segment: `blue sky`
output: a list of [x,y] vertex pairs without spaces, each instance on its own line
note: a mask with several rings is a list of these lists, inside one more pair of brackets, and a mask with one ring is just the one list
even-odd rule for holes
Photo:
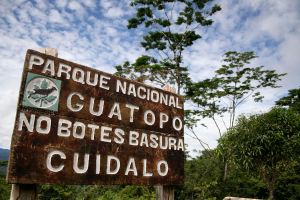
[[[27,49],[37,49],[43,47],[52,47],[58,49],[59,57],[108,72],[114,73],[114,66],[120,64],[127,60],[132,61],[145,52],[138,43],[144,33],[140,30],[127,30],[127,21],[134,13],[134,9],[129,6],[129,1],[124,1],[103,0],[99,1],[87,0],[74,1],[68,0],[46,1],[0,0],[0,89],[1,93],[0,104],[0,114],[1,118],[0,129],[0,147],[9,148],[14,121],[21,76],[25,53]],[[211,77],[215,69],[221,64],[222,56],[227,50],[243,51],[254,50],[260,58],[254,60],[253,65],[263,65],[269,69],[274,69],[280,72],[287,72],[288,74],[279,84],[283,87],[276,89],[266,89],[262,91],[265,95],[264,103],[256,104],[250,101],[242,106],[239,113],[255,113],[267,111],[273,105],[274,101],[286,94],[288,89],[299,87],[300,61],[300,1],[296,0],[281,1],[277,0],[253,0],[249,1],[227,0],[218,0],[223,10],[212,18],[216,21],[211,27],[200,30],[203,38],[195,43],[195,45],[187,50],[184,55],[184,62],[190,69],[193,80],[200,80]],[[208,128],[198,128],[199,136],[213,147],[217,144],[218,133],[213,125],[207,120]],[[189,150],[196,149],[201,149],[197,142],[186,136],[185,141],[189,146]]]

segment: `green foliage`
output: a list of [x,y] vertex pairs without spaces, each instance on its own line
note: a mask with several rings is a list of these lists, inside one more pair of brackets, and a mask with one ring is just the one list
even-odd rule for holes
[[190,81],[187,68],[183,68],[179,67],[181,73],[176,75],[174,72],[175,68],[172,64],[165,62],[166,63],[159,62],[154,58],[149,56],[143,55],[136,60],[135,63],[131,64],[128,62],[126,62],[122,65],[115,66],[117,71],[115,75],[133,80],[140,82],[145,82],[150,81],[162,87],[167,84],[174,84],[176,83],[180,85],[186,85],[186,83]]
[[213,118],[216,116],[223,116],[224,113],[229,113],[230,117],[230,120],[226,127],[229,128],[233,126],[237,108],[249,98],[252,98],[256,102],[263,100],[263,96],[258,89],[270,87],[273,88],[279,87],[276,83],[286,74],[279,74],[272,70],[264,70],[264,66],[254,67],[249,66],[252,60],[257,57],[253,52],[239,52],[231,51],[226,53],[225,54],[224,63],[220,68],[215,71],[215,75],[213,78],[204,80],[196,83],[190,84],[186,93],[188,98],[189,98],[197,105],[199,109],[194,111],[194,114],[204,117]]
[[288,168],[285,169],[284,174],[282,174],[279,178],[277,186],[274,195],[276,199],[292,199],[292,200],[296,199],[300,199],[300,163],[298,162],[294,162],[293,165]]
[[185,167],[185,182],[184,187],[176,191],[176,197],[179,199],[197,199],[202,200],[206,199],[213,200],[222,199],[226,196],[232,196],[247,197],[258,198],[262,199],[267,197],[267,191],[266,186],[258,177],[254,175],[250,175],[243,170],[235,167],[231,167],[231,172],[226,181],[227,182],[223,182],[223,162],[218,155],[216,150],[207,150],[202,152],[200,156],[194,159],[186,160]]
[[4,160],[0,160],[0,166],[7,166],[8,162],[9,161]]
[[276,101],[276,105],[281,106],[287,107],[294,110],[298,112],[300,112],[300,88],[296,89],[292,89],[288,91],[288,95],[279,99],[280,100]]
[[[251,97],[255,102],[262,101],[263,97],[260,91],[260,89],[269,87],[274,88],[278,87],[277,82],[286,74],[279,74],[272,70],[264,70],[263,66],[255,67],[248,66],[252,60],[257,57],[253,52],[240,52],[230,51],[224,54],[224,63],[220,68],[215,71],[215,76],[210,79],[206,79],[198,82],[189,84],[187,88],[186,95],[189,100],[190,98],[197,108],[186,112],[186,119],[191,120],[188,122],[189,128],[196,138],[198,138],[193,130],[193,126],[197,125],[196,119],[207,118],[212,119],[218,130],[220,138],[222,135],[222,130],[221,126],[224,125],[225,130],[229,130],[234,125],[238,107]],[[227,163],[228,155],[223,154],[224,168],[224,182],[226,179],[228,174],[227,169]],[[225,114],[230,119],[226,122],[223,118]],[[221,124],[217,120],[219,117],[223,123]]]
[[248,117],[242,117],[238,120],[238,124],[224,135],[220,141],[220,147],[226,151],[233,155],[233,160],[240,164],[240,166],[248,170],[258,169],[262,167],[268,167],[273,168],[277,166],[279,167],[283,163],[292,161],[295,159],[299,159],[300,141],[299,143],[300,131],[300,116],[292,111],[280,108],[273,108],[270,112],[260,115],[255,115]]
[[75,186],[57,185],[42,185],[40,189],[39,195],[39,199],[42,200],[65,200],[69,199],[71,200],[76,199]]
[[[141,82],[150,81],[161,86],[168,84],[173,85],[177,87],[177,93],[180,94],[181,90],[190,80],[187,67],[183,65],[183,59],[182,54],[185,49],[193,45],[195,41],[202,38],[198,31],[200,27],[212,25],[213,21],[210,17],[215,13],[221,9],[219,5],[213,4],[211,0],[200,1],[196,0],[166,0],[160,1],[138,0],[134,0],[130,3],[136,10],[135,16],[128,20],[128,28],[141,28],[145,33],[140,45],[147,51],[151,51],[156,57],[144,55],[137,59],[135,63],[131,64],[127,61],[122,65],[115,66],[117,71],[116,75],[136,80]],[[139,27],[144,23],[144,28]]]
[[219,87],[219,80],[215,78],[211,78],[213,79],[206,79],[202,81],[195,83],[190,84],[186,93],[188,99],[189,98],[190,99],[201,109],[197,110],[189,111],[191,115],[192,114],[204,117],[212,118],[215,114],[219,114],[220,115],[228,109],[221,107],[221,103],[220,105],[221,100],[220,98],[223,93],[220,91],[218,91]]
[[212,199],[217,198],[219,194],[216,190],[219,180],[219,178],[222,173],[220,166],[220,161],[215,155],[214,151],[203,151],[201,156],[197,158],[191,160],[187,160],[185,164],[185,181],[184,190],[179,194],[179,199]]
[[8,161],[1,161],[0,159],[0,177],[1,175],[4,176],[6,175],[6,173]]
[[250,92],[255,102],[260,101],[263,97],[259,91],[254,93],[255,90],[265,87],[270,87],[274,88],[278,87],[276,83],[284,74],[278,74],[273,70],[263,70],[263,66],[255,67],[248,67],[247,64],[249,64],[252,59],[256,58],[254,52],[226,52],[224,62],[228,64],[223,66],[216,71],[216,77],[219,83],[219,87],[223,88],[221,95],[229,95],[238,100],[242,100],[242,98]]
[[237,169],[231,169],[231,172],[227,179],[225,183],[221,180],[218,186],[218,187],[222,192],[220,198],[220,199],[225,196],[232,196],[245,197],[262,199],[266,199],[268,195],[268,190],[267,192],[266,184],[262,182],[260,178],[254,175],[250,175],[241,170]]
[[10,195],[10,193],[11,185],[6,183],[5,176],[6,176],[6,172],[8,161],[5,161],[1,160],[0,163],[0,200],[5,200],[9,199]]
[[5,177],[1,176],[0,177],[0,200],[5,200],[9,199],[10,195],[10,193],[11,185],[6,183]]
[[[137,8],[136,12],[136,16],[130,19],[128,24],[128,28],[136,28],[140,25],[144,23],[145,27],[149,27],[155,25],[163,27],[169,27],[173,25],[174,22],[177,25],[190,25],[196,23],[202,26],[206,26],[211,25],[213,21],[208,17],[212,15],[216,12],[221,10],[221,7],[219,5],[207,6],[209,4],[213,1],[209,0],[202,1],[194,0],[165,0],[159,1],[137,0],[133,0],[131,5]],[[182,8],[179,12],[179,15],[171,21],[172,14],[171,16],[167,16],[167,11],[173,12],[176,3],[180,3]],[[157,12],[161,10],[161,13]]]
[[219,148],[222,153],[226,154],[228,158],[240,168],[252,173],[257,174],[265,181],[270,192],[270,198],[273,199],[273,192],[275,187],[278,182],[278,177],[292,164],[296,161],[299,161],[300,145],[300,115],[290,110],[279,108],[273,108],[270,112],[263,114],[250,116],[249,118],[241,117],[238,121],[237,125],[228,131],[219,141]]
[[39,194],[39,199],[43,200],[95,200],[93,199],[102,200],[144,200],[148,200],[155,199],[155,194],[154,189],[150,187],[136,186],[82,186],[60,185],[42,185]]

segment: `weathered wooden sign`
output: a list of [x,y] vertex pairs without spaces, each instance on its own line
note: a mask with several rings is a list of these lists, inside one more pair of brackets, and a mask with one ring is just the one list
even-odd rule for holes
[[15,124],[12,140],[7,179],[11,183],[22,183],[26,184],[39,183],[88,184],[137,184],[152,185],[156,184],[169,185],[178,185],[183,183],[184,144],[183,137],[183,99],[178,95],[119,77],[58,58],[40,53],[32,50],[28,50],[25,61]]

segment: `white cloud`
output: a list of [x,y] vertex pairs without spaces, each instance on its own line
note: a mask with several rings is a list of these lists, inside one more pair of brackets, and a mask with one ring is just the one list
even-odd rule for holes
[[66,23],[60,13],[56,10],[51,10],[49,16],[49,21],[53,23]]
[[115,37],[118,33],[118,32],[115,28],[111,27],[107,27],[106,30],[107,34],[113,37]]
[[95,8],[96,6],[96,5],[95,1],[91,0],[86,0],[82,1],[82,4],[87,7],[90,8]]
[[112,7],[113,8],[109,8],[106,12],[104,11],[105,16],[110,18],[114,18],[121,17],[124,15],[124,12],[121,8],[117,7],[116,8]]
[[126,7],[123,2],[122,4],[115,1],[103,0],[101,1],[100,2],[100,7],[102,7],[102,13],[105,17],[110,18],[117,18],[121,17],[125,15],[125,12],[124,7]]
[[81,4],[76,1],[70,1],[68,5],[68,7],[72,10],[76,10],[77,11],[82,9],[82,8]]
[[104,8],[105,9],[107,9],[113,7],[113,1],[107,0],[101,0],[100,2],[100,6]]
[[68,0],[56,0],[55,3],[57,7],[62,8],[66,7],[68,3]]
[[[68,5],[68,8],[72,10],[73,11],[75,11],[75,16],[79,18],[80,20],[84,20],[85,15],[87,11],[86,10],[83,6],[82,4],[77,1],[70,1]],[[71,16],[71,13],[68,13],[68,16]],[[70,17],[69,18],[70,20]]]
[[5,17],[9,24],[13,26],[17,25],[18,21],[14,15],[8,15]]

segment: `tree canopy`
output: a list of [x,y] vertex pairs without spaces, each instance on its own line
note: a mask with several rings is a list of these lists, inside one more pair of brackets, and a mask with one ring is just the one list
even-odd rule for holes
[[285,74],[280,74],[273,70],[268,70],[264,69],[264,66],[251,66],[251,61],[257,57],[254,52],[242,52],[230,51],[225,53],[223,61],[225,61],[223,65],[215,71],[215,75],[211,78],[190,84],[186,93],[188,98],[192,100],[198,108],[190,113],[192,114],[213,119],[219,130],[220,137],[221,133],[219,126],[216,121],[216,116],[223,117],[224,113],[229,113],[229,122],[224,124],[227,129],[234,125],[236,114],[236,109],[247,100],[251,97],[255,102],[262,101],[264,96],[261,94],[260,89],[269,87],[274,88],[279,87],[277,83]]
[[194,44],[201,36],[199,31],[200,27],[205,27],[210,26],[213,22],[211,16],[222,9],[218,4],[214,4],[212,0],[138,0],[133,0],[130,5],[136,9],[135,16],[128,20],[128,28],[138,28],[145,33],[141,42],[142,47],[148,52],[151,51],[150,55],[143,55],[132,64],[126,62],[122,65],[115,66],[117,71],[116,75],[123,76],[137,80],[142,82],[147,81],[151,81],[162,86],[166,84],[171,84],[177,87],[177,93],[180,94],[182,89],[190,80],[188,74],[188,67],[183,65],[183,51]]
[[276,100],[276,105],[280,106],[287,107],[296,111],[300,113],[300,88],[296,88],[298,89],[292,89],[288,91],[288,95],[281,98],[277,101]]
[[287,166],[291,166],[294,162],[299,161],[300,145],[300,115],[291,110],[280,108],[273,108],[271,111],[260,115],[255,115],[248,117],[242,116],[244,117],[239,118],[237,125],[231,129],[220,139],[218,148],[225,154],[229,155],[230,161],[242,169],[246,170],[251,173],[256,173],[265,181],[270,192],[270,199],[273,199],[273,194],[275,186],[280,176],[287,168]]

